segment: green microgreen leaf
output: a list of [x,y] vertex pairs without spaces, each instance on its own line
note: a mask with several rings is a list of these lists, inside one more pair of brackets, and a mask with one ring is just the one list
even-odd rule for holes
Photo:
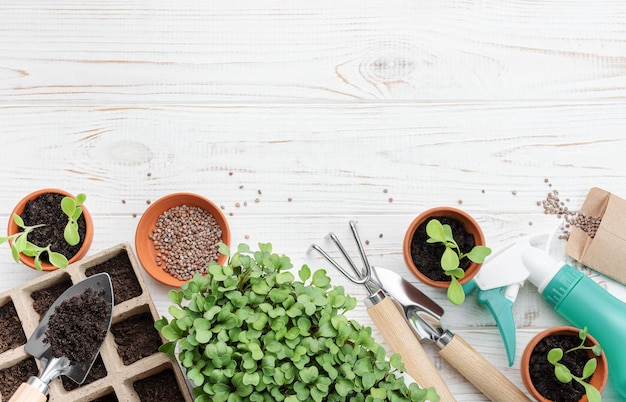
[[450,271],[455,269],[459,267],[459,259],[457,254],[454,250],[450,248],[446,248],[443,253],[441,259],[441,265],[444,271]]
[[169,342],[162,346],[163,351],[179,360],[194,388],[193,392],[196,402],[217,401],[336,401],[340,400],[363,401],[385,395],[382,400],[423,402],[429,394],[432,400],[439,400],[433,389],[422,389],[414,382],[407,387],[396,372],[405,368],[399,355],[393,355],[386,361],[386,350],[372,338],[372,330],[347,317],[344,313],[356,307],[356,298],[349,296],[341,286],[332,286],[330,278],[322,268],[313,272],[307,265],[298,270],[298,282],[293,274],[284,271],[292,267],[290,258],[272,253],[271,243],[260,243],[258,251],[251,252],[248,246],[239,245],[224,266],[210,263],[207,276],[197,275],[178,290],[168,292],[170,319],[163,317],[155,322],[155,326]]
[[586,379],[590,377],[595,371],[597,366],[597,361],[595,358],[591,358],[593,359],[588,360],[585,365],[583,369],[583,371],[581,379]]

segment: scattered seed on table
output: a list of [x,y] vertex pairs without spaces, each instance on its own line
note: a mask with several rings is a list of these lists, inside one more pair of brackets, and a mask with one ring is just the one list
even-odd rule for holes
[[133,218],[136,218],[138,216],[136,215],[138,214],[134,213],[132,214]]
[[241,185],[240,184],[239,189],[243,189],[244,187],[244,185]]
[[147,177],[151,177],[152,173],[150,172],[148,172],[147,175]]
[[121,202],[124,204],[126,204],[126,200],[122,199]]
[[247,207],[247,201],[244,201],[243,206],[246,207]]
[[379,238],[382,238],[383,236],[383,235],[381,232],[379,235]]
[[233,212],[231,212],[230,211],[229,216],[233,216]]
[[370,244],[369,240],[365,240],[365,244],[368,245]]
[[533,224],[532,220],[531,222],[530,220],[528,223],[529,226],[532,226]]
[[150,200],[146,200],[146,204],[149,204],[147,205],[151,204],[151,201]]
[[483,189],[480,191],[484,194],[485,193],[485,189]]
[[383,189],[383,193],[388,193],[388,189],[384,188],[386,189]]
[[459,204],[463,204],[463,201],[464,200],[460,199],[456,202]]
[[218,245],[221,240],[222,230],[213,216],[202,208],[180,205],[169,209],[159,216],[156,223],[156,227],[152,235],[154,247],[162,254],[157,262],[165,263],[163,270],[180,280],[187,280],[197,273],[206,273],[209,261],[217,261],[220,255]]
[[230,177],[231,176],[234,174],[233,171],[231,171],[228,173]]
[[221,205],[220,207],[223,211],[225,209],[225,205]]
[[244,239],[248,239],[251,237],[247,234],[246,233],[244,237],[246,238]]
[[259,203],[260,201],[260,199],[259,198],[255,198],[254,202],[255,200],[255,203]]
[[240,202],[236,202],[235,206],[238,208],[241,206]]
[[393,198],[391,197],[388,199],[389,203],[392,203],[393,202]]
[[257,191],[259,195],[262,195],[262,192],[259,188]]
[[288,202],[291,202],[292,200],[292,199],[290,196],[288,199]]
[[512,195],[517,195],[517,191],[512,191]]

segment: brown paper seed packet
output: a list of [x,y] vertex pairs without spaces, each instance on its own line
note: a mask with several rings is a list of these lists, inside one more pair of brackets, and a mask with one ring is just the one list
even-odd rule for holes
[[626,285],[626,200],[594,186],[589,192],[583,205],[579,212],[588,217],[601,218],[600,223],[594,230],[594,237],[590,236],[588,232],[578,227],[573,228],[568,240],[566,251],[569,256],[589,267],[621,283]]

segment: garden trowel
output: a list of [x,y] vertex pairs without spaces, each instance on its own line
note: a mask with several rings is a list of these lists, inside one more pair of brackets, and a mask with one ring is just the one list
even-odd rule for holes
[[407,320],[416,336],[421,341],[429,341],[435,344],[439,350],[439,354],[487,397],[493,402],[529,402],[528,397],[480,354],[459,335],[441,327],[440,321],[444,311],[439,305],[394,271],[379,267],[372,267],[375,274],[375,279],[381,286],[401,307]]
[[55,312],[57,306],[75,296],[81,295],[89,289],[98,294],[102,292],[107,308],[105,325],[108,333],[110,327],[113,307],[113,292],[111,280],[107,273],[101,273],[90,277],[70,287],[53,303],[25,345],[25,352],[40,360],[41,366],[40,376],[33,376],[19,387],[9,402],[46,402],[50,382],[60,375],[64,375],[78,384],[82,384],[90,370],[99,352],[101,344],[97,346],[89,358],[78,362],[71,362],[66,356],[54,357],[50,343],[45,341],[50,318]]

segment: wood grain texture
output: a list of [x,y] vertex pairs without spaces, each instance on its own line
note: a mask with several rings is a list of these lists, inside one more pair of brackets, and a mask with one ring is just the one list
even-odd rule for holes
[[258,5],[243,0],[228,2],[181,1],[175,4],[162,0],[146,3],[142,1],[62,1],[28,2],[9,0],[0,4],[0,101],[13,103],[44,102],[100,102],[132,101],[199,102],[301,100],[450,100],[623,99],[626,86],[625,42],[623,26],[626,4],[620,0],[584,1],[442,1],[435,3],[396,0],[382,3],[351,0],[339,4],[329,1],[268,2]]
[[[395,270],[444,307],[443,325],[461,336],[520,389],[519,356],[532,335],[547,327],[565,323],[528,283],[521,290],[513,309],[517,330],[517,358],[510,368],[493,318],[471,295],[463,306],[451,306],[443,292],[422,286],[405,268],[401,247],[405,229],[420,211],[439,204],[461,207],[477,219],[494,250],[526,234],[554,231],[558,221],[536,204],[557,188],[573,209],[581,206],[588,190],[595,185],[625,198],[626,102],[626,3],[619,0],[582,1],[495,1],[442,0],[437,2],[301,1],[168,1],[7,0],[0,3],[0,175],[0,222],[8,220],[11,209],[22,196],[38,188],[59,187],[74,193],[84,192],[97,229],[90,254],[133,239],[137,221],[150,202],[173,191],[195,191],[223,206],[233,233],[233,243],[272,242],[276,251],[291,256],[296,266],[306,263],[329,271],[334,281],[362,301],[366,291],[349,283],[318,257],[305,253],[311,242],[323,243],[329,230],[349,239],[348,219],[356,219],[371,263]],[[439,356],[434,347],[424,348],[459,402],[483,402],[488,399]],[[41,274],[14,263],[7,247],[0,251],[0,292]],[[584,272],[622,300],[626,300],[626,287],[585,268]],[[158,310],[167,315],[167,289],[145,274]],[[362,303],[348,314],[368,326],[373,324]],[[620,401],[610,383],[602,399]],[[375,329],[373,335],[382,344],[382,335]]]

